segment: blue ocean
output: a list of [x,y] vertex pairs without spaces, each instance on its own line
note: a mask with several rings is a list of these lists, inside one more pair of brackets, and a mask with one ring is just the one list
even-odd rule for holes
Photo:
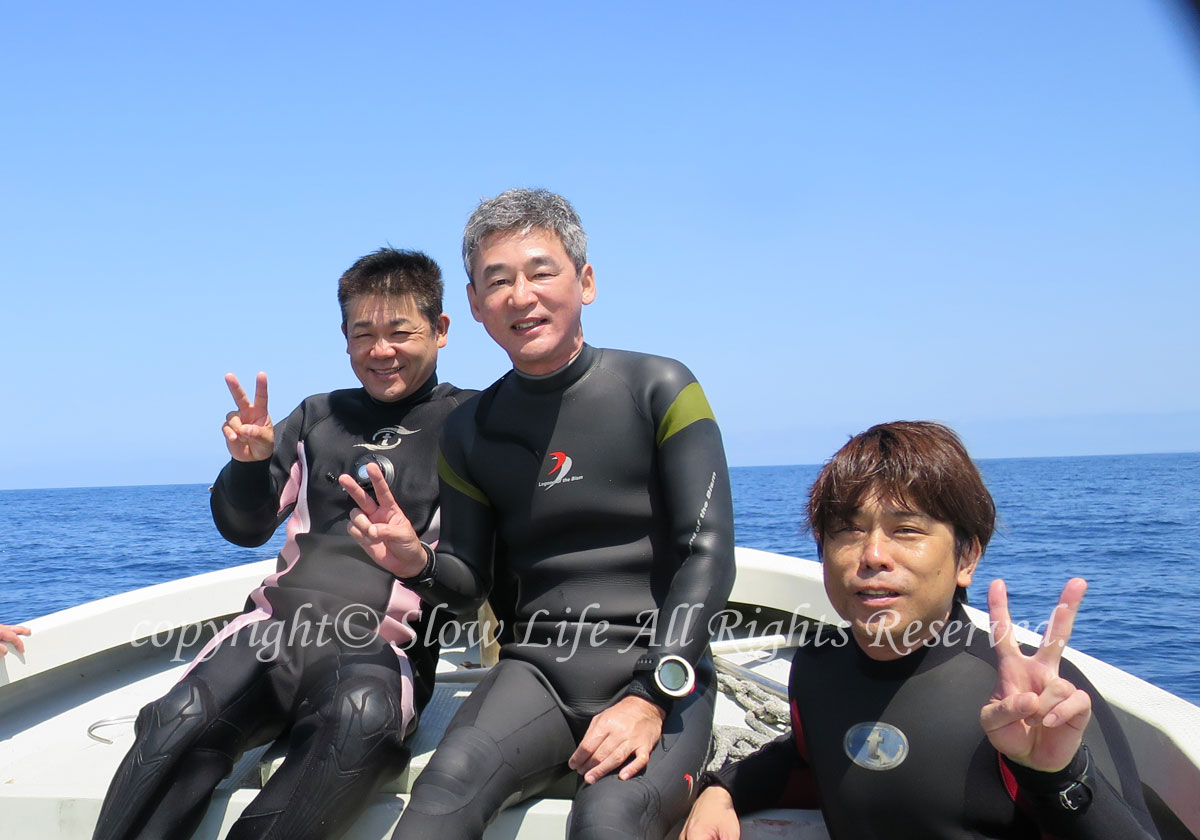
[[[986,587],[994,576],[1008,581],[1013,620],[1037,625],[1046,619],[1066,578],[1085,576],[1090,584],[1071,644],[1200,705],[1200,598],[1192,598],[1200,573],[1200,453],[1120,456],[987,460],[978,463],[996,500],[1001,521],[970,592],[971,603],[986,608]],[[265,546],[250,550],[226,543],[211,524],[206,484],[13,491],[0,491],[0,588],[0,623],[17,623],[109,594],[274,555],[282,541],[282,530]],[[802,527],[805,497],[818,466],[733,468],[732,475],[738,544],[805,557],[816,555],[812,540]]]

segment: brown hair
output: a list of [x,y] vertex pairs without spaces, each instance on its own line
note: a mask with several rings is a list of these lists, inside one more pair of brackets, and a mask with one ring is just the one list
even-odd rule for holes
[[858,508],[874,496],[911,507],[953,527],[956,554],[960,559],[978,539],[981,555],[995,530],[995,506],[979,472],[956,433],[944,425],[927,421],[899,421],[875,426],[851,438],[823,467],[809,492],[808,523],[821,554],[825,537],[836,525],[848,521]]

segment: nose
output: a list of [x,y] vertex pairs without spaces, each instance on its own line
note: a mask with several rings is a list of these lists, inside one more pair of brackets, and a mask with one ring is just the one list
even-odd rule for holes
[[395,349],[393,345],[381,336],[371,347],[371,356],[377,358],[385,358],[395,354]]
[[888,541],[886,537],[881,531],[875,530],[865,535],[862,552],[862,563],[868,568],[876,569],[891,568],[893,564],[888,547]]
[[515,308],[523,308],[528,306],[535,302],[536,298],[531,285],[523,273],[518,273],[514,281],[510,298],[511,305]]

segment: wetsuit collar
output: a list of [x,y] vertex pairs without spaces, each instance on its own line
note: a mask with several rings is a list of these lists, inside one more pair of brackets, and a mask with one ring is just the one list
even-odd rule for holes
[[515,383],[524,390],[534,393],[545,393],[565,389],[579,380],[593,367],[599,356],[599,351],[585,343],[579,353],[568,363],[552,373],[540,376],[529,375],[513,369]]
[[[893,660],[876,660],[868,656],[855,641],[852,644],[863,671],[879,679],[905,679],[918,673],[930,670],[951,658],[978,637],[986,640],[988,631],[973,624],[962,605],[956,601],[942,630],[934,640],[913,650],[905,655]],[[887,645],[886,638],[879,643]]]
[[386,402],[377,399],[367,393],[368,399],[376,405],[387,408],[407,408],[411,406],[428,400],[439,381],[435,370],[422,385],[410,395],[399,400]]

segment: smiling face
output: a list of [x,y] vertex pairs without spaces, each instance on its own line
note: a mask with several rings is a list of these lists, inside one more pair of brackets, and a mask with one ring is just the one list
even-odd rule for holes
[[491,234],[483,240],[471,268],[472,281],[466,286],[472,314],[509,356],[516,370],[532,375],[548,374],[567,364],[583,345],[581,310],[595,298],[594,273],[590,264],[577,271],[556,233],[536,228],[525,234],[504,232]]
[[946,620],[950,613],[956,588],[969,586],[980,555],[978,542],[971,543],[961,557],[957,555],[953,527],[906,505],[883,500],[873,494],[844,521],[831,526],[824,535],[822,551],[824,581],[827,594],[840,616],[849,622],[856,642],[872,659],[896,659],[930,639],[939,629],[932,623]]
[[433,325],[421,314],[410,295],[388,296],[376,294],[366,294],[351,299],[346,307],[346,322],[343,328],[353,371],[369,394],[380,402],[394,402],[405,398],[417,390],[435,371],[438,349],[446,345],[449,317],[442,313]]

